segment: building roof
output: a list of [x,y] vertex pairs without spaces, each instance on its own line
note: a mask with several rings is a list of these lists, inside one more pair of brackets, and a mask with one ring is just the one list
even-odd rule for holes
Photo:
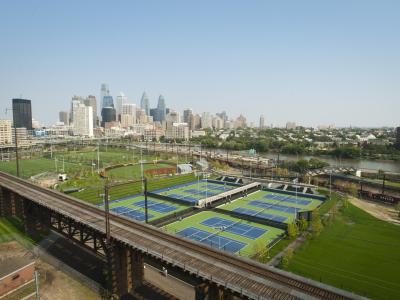
[[24,267],[33,263],[34,263],[34,260],[30,258],[26,257],[13,257],[11,258],[2,258],[0,261],[0,280],[4,277]]

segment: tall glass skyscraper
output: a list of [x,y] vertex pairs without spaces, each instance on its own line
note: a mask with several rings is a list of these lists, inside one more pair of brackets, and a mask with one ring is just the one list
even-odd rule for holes
[[103,83],[102,85],[101,83],[101,85],[100,102],[102,106],[103,107],[101,108],[106,107],[109,105],[104,105],[104,97],[109,96],[110,96],[110,93],[108,84]]
[[32,130],[32,119],[31,104],[31,100],[25,99],[12,99],[13,118],[14,126],[17,128],[25,128],[28,130]]
[[146,115],[149,116],[150,114],[149,100],[147,94],[144,92],[141,99],[141,109],[143,109],[144,110]]
[[104,96],[103,99],[102,107],[104,108],[105,107],[113,107],[114,109],[114,104],[113,97],[108,95],[109,96]]
[[159,121],[161,122],[165,120],[166,112],[166,108],[164,96],[160,95],[158,101],[157,109],[158,109],[159,116],[160,120]]

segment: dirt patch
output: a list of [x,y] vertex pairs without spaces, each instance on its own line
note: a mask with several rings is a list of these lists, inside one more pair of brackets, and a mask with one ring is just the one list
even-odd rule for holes
[[361,200],[357,198],[353,197],[349,197],[349,201],[354,205],[368,213],[373,216],[381,220],[392,223],[398,225],[400,225],[400,220],[398,216],[398,213],[393,206],[389,206],[387,205],[369,201],[365,200]]

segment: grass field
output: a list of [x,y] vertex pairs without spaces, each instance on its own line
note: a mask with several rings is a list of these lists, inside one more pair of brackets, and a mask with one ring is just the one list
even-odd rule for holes
[[[244,209],[253,211],[261,217],[261,213],[282,217],[282,220],[285,218],[287,219],[281,222],[292,223],[296,217],[296,212],[289,212],[285,211],[285,207],[289,207],[288,209],[294,208],[303,211],[307,211],[312,210],[321,205],[322,201],[303,197],[298,197],[286,195],[284,194],[274,193],[267,191],[260,191],[253,193],[244,198],[240,198],[228,204],[222,205],[218,208],[231,211],[238,209]],[[267,196],[271,196],[273,195],[277,195],[288,198],[293,202],[288,202],[266,198]],[[303,200],[311,202],[308,204],[302,204],[299,202]],[[252,205],[253,201],[258,201],[257,203],[261,204],[261,206]]]
[[375,299],[400,299],[400,283],[399,279],[400,261],[400,227],[377,219],[371,216],[353,205],[349,204],[337,213],[333,222],[325,227],[319,238],[309,241],[296,251],[288,270],[303,276],[332,285]]
[[22,233],[22,229],[20,225],[21,224],[18,224],[16,220],[12,219],[4,218],[0,218],[0,243],[3,243],[12,241],[16,241],[23,245],[23,246],[28,248],[30,247],[35,243],[34,240]]
[[[222,214],[210,211],[205,211],[167,225],[163,228],[168,232],[176,234],[185,229],[191,227],[204,231],[210,234],[218,233],[219,236],[224,237],[241,242],[246,244],[246,246],[236,253],[242,256],[250,257],[260,250],[260,247],[264,247],[274,239],[285,232],[283,230],[251,222],[245,221]],[[214,218],[216,217],[236,222],[240,222],[240,224],[244,224],[259,228],[267,231],[265,233],[256,239],[247,238],[247,237],[229,232],[214,228],[200,224],[204,221],[210,218]],[[218,246],[217,244],[212,246]]]
[[[103,201],[101,194],[105,193],[104,192],[104,187],[105,181],[103,180],[99,180],[101,181],[94,184],[85,185],[85,189],[81,191],[70,194],[72,196],[91,203],[94,204],[101,204]],[[148,190],[152,191],[164,188],[171,186],[185,183],[193,181],[195,178],[193,174],[188,174],[186,175],[177,175],[163,178],[151,179],[148,182]],[[128,183],[120,186],[114,187],[110,189],[110,200],[114,200],[142,193],[142,183]],[[84,186],[86,180],[82,180],[81,186]]]
[[[34,175],[45,172],[56,172],[56,164],[54,160],[43,158],[38,158],[40,159],[20,160],[20,172],[22,178],[28,178]],[[0,162],[0,171],[2,171],[16,176],[16,161],[10,161],[8,162]],[[69,163],[65,162],[65,172],[70,173],[74,173],[79,171],[83,169],[88,169],[88,167],[86,166],[73,163]],[[58,161],[57,165],[59,171],[62,166],[62,162]]]
[[[137,195],[133,197],[127,197],[127,199],[117,200],[110,202],[110,209],[116,213],[121,214],[118,210],[125,211],[127,207],[130,210],[123,215],[140,221],[144,221],[145,211],[143,201],[144,203],[144,196],[140,195]],[[172,215],[189,207],[190,206],[181,205],[176,203],[172,203],[168,201],[148,197],[148,220],[152,221],[168,215]],[[131,214],[133,209],[133,215],[129,216],[129,212]]]
[[[141,177],[141,166],[139,165],[131,165],[133,166],[128,166],[112,169],[108,171],[106,175],[109,177],[117,179],[121,179],[130,180],[137,179]],[[174,165],[162,163],[158,163],[156,164],[150,163],[152,164],[143,164],[143,171],[156,169],[163,168],[174,168]]]

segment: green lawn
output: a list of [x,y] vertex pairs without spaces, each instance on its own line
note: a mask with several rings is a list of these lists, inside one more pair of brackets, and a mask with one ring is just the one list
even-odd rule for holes
[[[236,200],[231,203],[222,205],[218,208],[231,211],[237,208],[251,209],[255,211],[281,216],[287,218],[285,223],[292,223],[296,216],[294,213],[289,213],[278,210],[270,209],[265,209],[250,204],[251,201],[257,200],[261,201],[270,205],[276,204],[289,207],[300,208],[301,210],[308,211],[313,210],[323,203],[321,202],[323,201],[303,197],[299,197],[291,196],[283,194],[275,193],[268,191],[260,191],[253,193],[246,197],[240,198]],[[279,200],[266,199],[265,196],[272,194],[287,197],[295,201],[298,200],[306,200],[311,201],[309,204],[305,205],[298,203],[294,203],[282,202]]]
[[[247,221],[242,220],[219,213],[211,211],[204,211],[179,221],[166,225],[164,228],[167,232],[176,233],[188,227],[194,227],[210,233],[210,234],[219,232],[219,235],[248,244],[243,248],[242,248],[238,254],[242,256],[251,257],[262,247],[264,247],[278,236],[284,233],[284,231],[280,229]],[[266,230],[268,231],[258,238],[254,240],[243,236],[228,232],[206,226],[200,223],[212,217],[217,217],[238,222]]]
[[293,272],[332,285],[375,299],[400,299],[400,283],[399,279],[400,261],[400,227],[377,219],[350,204],[336,215],[334,221],[323,230],[319,238],[309,241],[296,251],[288,269]]
[[3,243],[12,241],[16,241],[20,243],[22,245],[28,248],[32,246],[35,243],[34,240],[27,236],[22,232],[21,224],[20,224],[14,219],[4,218],[0,218],[0,243]]
[[[128,166],[112,169],[108,171],[107,172],[106,176],[117,179],[121,179],[130,180],[137,179],[141,177],[141,167],[139,163],[138,165],[134,165]],[[162,168],[173,168],[176,166],[169,164],[163,163],[159,163],[155,164],[151,163],[152,164],[143,164],[143,171]]]
[[[56,164],[54,160],[43,158],[38,158],[40,159],[20,160],[20,170],[22,178],[28,178],[34,175],[45,172],[56,172]],[[0,162],[0,171],[2,171],[16,176],[16,161],[10,161],[8,162]],[[69,163],[65,162],[64,167],[65,165],[65,173],[69,174],[77,172],[83,169],[88,169],[88,167],[86,166],[73,163]],[[62,162],[58,161],[57,164],[57,172],[62,168]]]

